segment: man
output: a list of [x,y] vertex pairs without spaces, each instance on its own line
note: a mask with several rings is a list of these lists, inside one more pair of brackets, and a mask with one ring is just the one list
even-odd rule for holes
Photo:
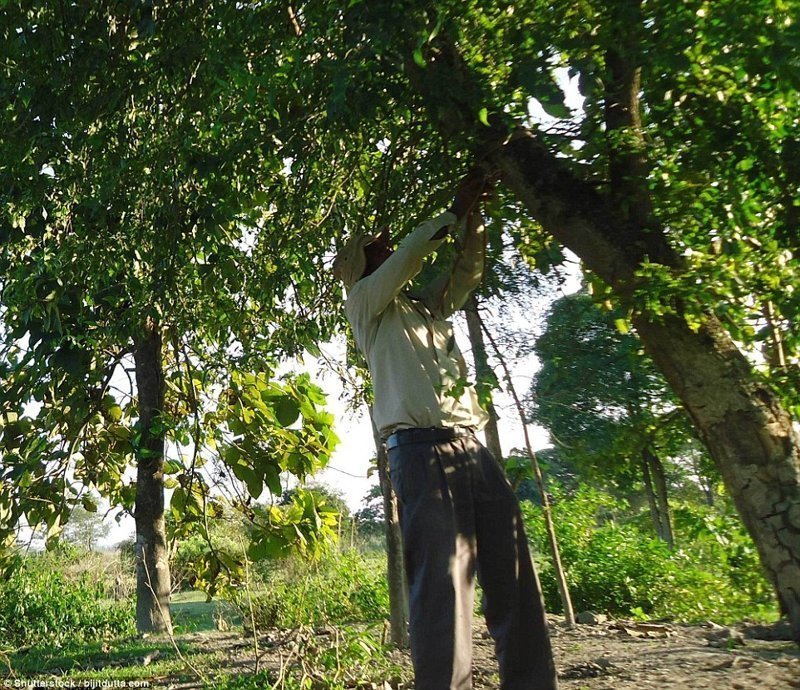
[[[486,184],[481,175],[471,174],[462,181],[450,210],[421,224],[392,251],[387,228],[375,235],[360,234],[351,238],[334,263],[334,272],[349,289],[345,307],[358,346],[366,358],[373,382],[375,422],[387,447],[392,483],[400,502],[400,518],[409,588],[411,650],[417,690],[467,690],[471,688],[473,581],[476,568],[484,594],[484,614],[495,645],[503,690],[554,690],[557,685],[539,585],[528,550],[517,501],[497,462],[475,437],[474,432],[485,425],[488,415],[480,408],[474,388],[466,384],[467,370],[447,318],[460,308],[482,277],[485,249],[484,225],[475,209]],[[441,244],[451,226],[466,224],[461,250],[453,268],[415,295],[403,289],[420,272],[424,259]]]

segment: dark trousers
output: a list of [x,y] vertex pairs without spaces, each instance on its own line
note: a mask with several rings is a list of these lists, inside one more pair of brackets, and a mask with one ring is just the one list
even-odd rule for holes
[[498,658],[502,690],[553,690],[558,687],[539,583],[531,560],[516,497],[495,459],[474,437],[468,436],[436,443],[409,443],[389,449],[390,476],[400,502],[400,516],[409,589],[411,650],[417,690],[468,690],[471,686],[472,639],[471,630],[476,565],[478,578],[484,593],[483,610]]

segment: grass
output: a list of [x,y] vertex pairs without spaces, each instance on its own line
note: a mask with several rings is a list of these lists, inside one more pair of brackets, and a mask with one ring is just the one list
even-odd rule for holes
[[[123,638],[118,640],[64,646],[58,649],[33,647],[26,651],[12,654],[10,660],[15,673],[22,676],[49,674],[67,675],[73,678],[99,677],[97,673],[102,673],[102,678],[151,678],[160,666],[178,665],[181,670],[185,668],[184,663],[178,659],[172,643],[167,639],[150,640],[134,638]],[[203,656],[205,651],[197,644],[178,641],[178,647],[183,655],[191,659]],[[144,658],[158,652],[157,660],[147,666],[143,665]]]
[[217,621],[220,617],[231,627],[239,626],[243,623],[236,608],[228,602],[222,601],[207,601],[205,593],[196,591],[178,593],[172,596],[170,607],[175,633],[198,632],[210,631],[218,629]]
[[206,687],[230,690],[262,690],[274,679],[279,658],[289,650],[295,648],[292,677],[287,677],[286,689],[299,690],[300,675],[312,677],[319,686],[339,689],[352,686],[352,682],[370,682],[384,678],[405,678],[409,672],[386,656],[386,649],[378,642],[374,625],[370,628],[352,627],[338,628],[335,636],[318,636],[311,627],[299,629],[292,645],[271,656],[271,661],[262,658],[262,672],[254,676],[252,672],[252,651],[246,638],[214,631],[189,639],[177,637],[178,655],[169,639],[159,638],[142,639],[130,637],[101,642],[67,645],[59,649],[32,648],[12,655],[13,678],[47,680],[57,677],[63,681],[123,681],[146,680],[158,686],[198,680]]
[[[56,647],[34,646],[9,655],[9,661],[15,675],[26,677],[45,675],[57,675],[77,679],[115,679],[122,680],[149,679],[160,676],[193,675],[184,661],[179,658],[171,641],[165,638],[120,638],[120,639]],[[170,607],[175,635],[199,632],[217,632],[216,620],[221,616],[232,627],[241,625],[241,619],[232,605],[223,601],[206,601],[205,593],[194,591],[175,594],[172,598]],[[198,643],[176,640],[179,651],[193,665],[203,669],[214,669],[222,659],[219,652],[206,650]],[[153,660],[144,665],[144,659],[154,656]]]

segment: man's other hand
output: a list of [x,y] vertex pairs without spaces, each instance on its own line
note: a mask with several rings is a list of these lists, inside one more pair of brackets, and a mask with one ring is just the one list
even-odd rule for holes
[[477,169],[473,168],[461,181],[455,195],[450,211],[456,215],[459,221],[468,215],[468,214],[482,196],[489,184],[484,173]]

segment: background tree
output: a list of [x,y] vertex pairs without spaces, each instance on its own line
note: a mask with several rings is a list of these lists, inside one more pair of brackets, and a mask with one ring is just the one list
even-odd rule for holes
[[384,500],[381,485],[376,482],[368,491],[362,500],[362,505],[354,514],[354,518],[358,526],[359,533],[368,537],[378,536],[383,537],[384,533],[385,518],[384,513]]
[[97,546],[97,542],[105,538],[110,531],[110,524],[104,520],[104,516],[97,512],[96,506],[93,510],[88,510],[83,506],[75,508],[70,516],[69,521],[64,527],[63,538],[67,541],[91,551]]
[[[671,546],[673,541],[667,496],[668,475],[674,474],[672,453],[684,453],[691,444],[690,426],[666,382],[642,350],[639,342],[632,334],[619,332],[625,325],[615,312],[601,311],[586,293],[577,293],[562,298],[553,304],[544,332],[535,344],[535,351],[542,365],[534,379],[529,398],[529,411],[532,420],[548,429],[559,456],[579,467],[585,479],[611,486],[628,498],[639,484],[644,486],[656,533]],[[671,471],[665,470],[665,460],[670,460]]]
[[[281,489],[276,479],[282,469],[302,476],[325,462],[334,438],[309,382],[281,388],[262,377],[279,354],[299,352],[328,322],[324,312],[309,320],[317,258],[298,248],[286,232],[255,238],[269,215],[263,188],[280,176],[283,164],[271,138],[280,120],[266,96],[273,63],[251,26],[272,20],[274,9],[199,2],[158,4],[19,3],[3,14],[4,109],[2,153],[4,198],[0,268],[5,308],[3,455],[6,472],[2,494],[4,538],[24,514],[31,524],[46,523],[49,537],[56,537],[83,485],[93,487],[136,517],[139,578],[137,619],[140,632],[169,629],[164,490],[165,474],[175,474],[171,507],[200,527],[213,500],[200,469],[205,445],[225,449],[224,459],[252,492]],[[196,449],[179,470],[164,462],[167,440]],[[212,427],[201,403],[222,414],[232,426]],[[115,393],[116,377],[135,374],[121,396]],[[132,460],[138,472],[135,486],[122,479]],[[261,423],[260,436],[246,434],[254,417]],[[241,403],[254,404],[257,395],[266,409],[245,409]],[[258,372],[252,380],[234,378],[236,372]],[[287,430],[301,416],[301,434]],[[238,437],[250,442],[246,452],[239,452]],[[218,400],[222,389],[230,391],[229,401]],[[302,315],[294,310],[303,293]]]

